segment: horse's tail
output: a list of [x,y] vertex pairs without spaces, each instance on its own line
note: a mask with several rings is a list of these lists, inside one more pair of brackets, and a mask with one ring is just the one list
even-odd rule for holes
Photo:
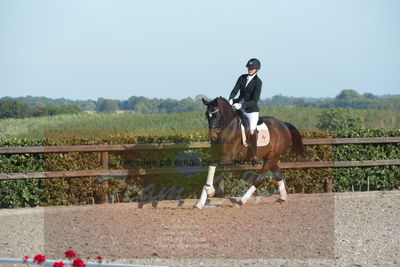
[[292,139],[292,152],[297,155],[302,156],[308,156],[311,154],[305,147],[303,143],[301,135],[297,128],[293,125],[291,123],[285,122],[286,125],[290,131]]

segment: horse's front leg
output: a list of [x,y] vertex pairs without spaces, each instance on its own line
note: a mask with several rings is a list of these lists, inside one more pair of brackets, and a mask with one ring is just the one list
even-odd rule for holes
[[240,199],[237,203],[237,204],[242,205],[244,205],[248,200],[254,193],[257,189],[257,188],[261,187],[261,186],[265,180],[265,172],[259,174],[253,184]]
[[266,180],[265,173],[269,170],[275,165],[277,166],[276,163],[276,159],[272,159],[274,160],[265,160],[260,173],[257,177],[253,183],[253,184],[240,199],[237,203],[238,204],[243,206],[254,193],[258,188],[260,188],[265,181]]
[[214,196],[215,192],[215,189],[213,185],[215,172],[216,166],[209,166],[207,178],[206,183],[203,187],[203,189],[199,200],[194,206],[194,208],[202,209],[207,199],[207,197],[211,197]]

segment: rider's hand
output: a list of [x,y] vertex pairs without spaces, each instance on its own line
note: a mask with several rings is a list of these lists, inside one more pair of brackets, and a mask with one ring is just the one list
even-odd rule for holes
[[238,110],[242,108],[242,104],[238,103],[236,103],[232,105],[236,110]]
[[228,101],[230,105],[233,105],[233,99],[229,99],[229,101]]

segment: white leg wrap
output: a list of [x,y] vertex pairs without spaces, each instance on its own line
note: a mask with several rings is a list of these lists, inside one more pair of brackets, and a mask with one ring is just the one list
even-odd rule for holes
[[214,189],[213,185],[209,186],[206,185],[205,187],[207,195],[207,197],[211,198],[212,197],[215,195],[215,187]]
[[287,199],[287,193],[285,187],[284,181],[282,180],[278,181],[277,180],[277,184],[279,189],[280,196],[280,199],[285,200]]
[[206,181],[206,185],[210,185],[211,186],[213,185],[213,181],[215,173],[216,166],[209,166],[207,179]]
[[202,208],[204,205],[207,199],[207,193],[206,186],[204,186],[201,194],[200,199],[195,206],[196,207],[200,209],[202,209]]
[[252,195],[256,190],[256,188],[253,184],[242,197],[241,199],[240,199],[243,204],[245,204],[247,201]]
[[208,196],[212,197],[215,193],[215,190],[213,186],[213,181],[215,173],[216,166],[209,166],[207,180],[206,179],[206,184],[203,188],[200,198],[200,199],[195,206],[196,207],[200,209],[203,207],[207,199],[207,195]]

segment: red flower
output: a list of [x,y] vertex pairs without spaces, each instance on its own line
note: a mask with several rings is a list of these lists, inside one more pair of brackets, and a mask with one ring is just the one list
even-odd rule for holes
[[78,258],[74,260],[72,264],[73,267],[86,267],[85,262]]
[[67,251],[65,253],[65,257],[71,259],[75,258],[76,256],[75,252],[72,250]]
[[28,261],[29,257],[28,256],[24,256],[23,259],[24,263],[26,263]]
[[45,255],[39,254],[37,255],[35,255],[33,259],[34,264],[36,262],[39,264],[41,264],[46,261]]
[[64,267],[64,263],[61,261],[59,262],[55,262],[53,266],[54,267]]
[[100,263],[102,263],[103,259],[103,257],[99,256],[97,258],[97,262]]

